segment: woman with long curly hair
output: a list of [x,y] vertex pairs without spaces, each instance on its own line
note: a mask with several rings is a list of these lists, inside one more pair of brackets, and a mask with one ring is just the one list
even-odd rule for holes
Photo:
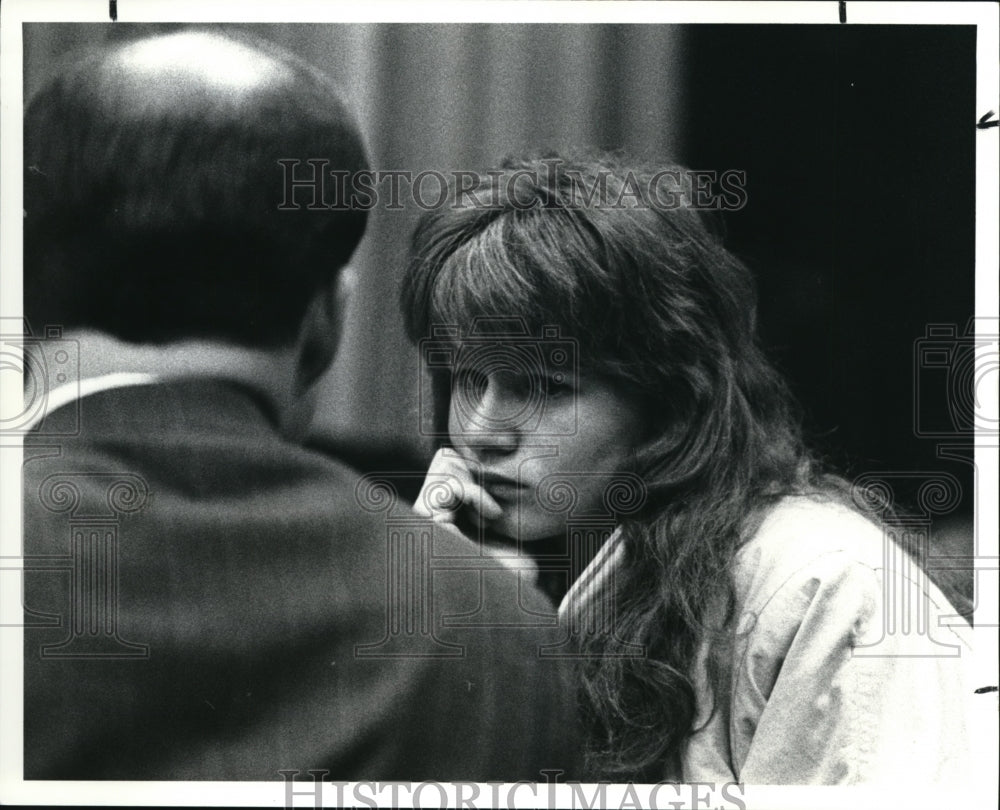
[[[790,392],[757,343],[755,287],[749,270],[723,246],[680,167],[641,168],[610,157],[576,162],[551,157],[509,162],[456,190],[454,204],[426,214],[415,233],[402,299],[408,334],[427,348],[435,409],[428,423],[440,440],[417,509],[466,532],[521,566],[533,559],[539,584],[552,595],[579,648],[582,698],[595,777],[778,784],[871,782],[912,774],[936,780],[962,774],[967,710],[958,661],[968,655],[967,626],[934,627],[933,635],[896,631],[887,607],[906,605],[936,617],[956,613],[884,522],[878,501],[824,470],[805,447]],[[429,490],[444,477],[457,482],[454,497],[434,500]],[[617,488],[631,488],[629,497],[608,497]]]

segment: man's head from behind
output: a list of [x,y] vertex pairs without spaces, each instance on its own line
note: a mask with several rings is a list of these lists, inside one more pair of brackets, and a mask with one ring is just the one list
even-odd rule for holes
[[317,71],[276,46],[195,30],[188,30],[119,45],[87,57],[51,79],[30,102],[25,118],[25,314],[32,325],[54,324],[103,332],[128,342],[160,344],[189,339],[205,339],[264,349],[294,343],[306,311],[318,292],[330,286],[360,240],[366,223],[365,211],[347,207],[336,210],[278,210],[285,192],[282,159],[303,161],[297,172],[308,175],[310,158],[328,161],[327,169],[351,173],[367,168],[365,149],[357,127],[334,87]]

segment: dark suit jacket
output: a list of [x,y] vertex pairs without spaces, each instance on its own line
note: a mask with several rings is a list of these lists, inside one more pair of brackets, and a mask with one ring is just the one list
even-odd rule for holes
[[334,780],[542,780],[540,769],[567,769],[572,778],[579,736],[574,725],[574,691],[564,661],[538,654],[541,646],[560,641],[557,628],[525,627],[551,611],[542,597],[510,572],[482,572],[483,557],[472,544],[441,528],[427,541],[431,525],[332,458],[283,441],[265,405],[248,388],[216,380],[190,380],[105,391],[79,400],[79,436],[54,436],[74,432],[78,405],[64,407],[45,420],[47,434],[25,441],[25,779],[280,779],[279,770],[327,769]]

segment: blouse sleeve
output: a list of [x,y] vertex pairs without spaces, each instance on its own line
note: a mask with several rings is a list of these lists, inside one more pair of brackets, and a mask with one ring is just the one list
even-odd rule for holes
[[900,574],[862,564],[845,553],[828,553],[788,577],[757,609],[746,612],[740,628],[742,660],[736,662],[730,728],[733,761],[740,781],[749,784],[844,784],[895,781],[908,776],[932,782],[964,777],[968,751],[966,678],[963,670],[971,651],[958,629],[938,626],[938,618],[954,612],[918,570]]

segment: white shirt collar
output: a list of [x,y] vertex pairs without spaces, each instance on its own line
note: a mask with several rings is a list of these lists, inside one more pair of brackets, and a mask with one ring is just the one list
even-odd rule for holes
[[92,394],[111,389],[142,385],[158,382],[159,378],[155,375],[146,373],[120,372],[85,379],[60,385],[47,394],[44,404],[21,429],[26,432],[34,429],[50,414],[56,410]]
[[561,620],[572,614],[579,615],[582,610],[603,587],[612,573],[621,563],[624,553],[624,544],[621,529],[617,528],[603,544],[595,556],[570,588],[559,605],[559,616]]

